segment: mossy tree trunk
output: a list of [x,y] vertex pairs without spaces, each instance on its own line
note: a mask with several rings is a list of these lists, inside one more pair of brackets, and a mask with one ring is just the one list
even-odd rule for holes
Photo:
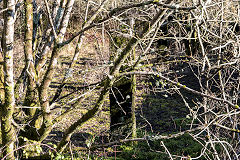
[[37,78],[35,69],[34,64],[35,59],[33,53],[33,1],[31,0],[25,0],[25,22],[26,26],[25,31],[25,43],[24,48],[26,71],[28,80],[27,83],[27,90],[24,105],[29,107],[31,108],[26,109],[27,116],[28,115],[32,116],[34,115],[36,111],[37,99],[36,84]]
[[[37,87],[36,83],[38,78],[36,73],[35,66],[35,56],[33,50],[33,42],[34,44],[33,37],[33,30],[34,32],[33,23],[34,22],[33,15],[33,1],[31,0],[25,0],[24,2],[25,16],[25,22],[26,26],[25,31],[24,47],[25,63],[25,70],[27,77],[27,89],[24,101],[24,106],[28,106],[24,110],[26,114],[29,118],[33,118],[36,112],[36,108],[37,108],[39,104],[38,101],[38,96]],[[38,145],[32,145],[33,141],[29,141],[26,139],[32,139],[32,137],[36,137],[38,135],[34,135],[34,134],[36,130],[32,128],[36,128],[36,121],[30,121],[32,122],[28,124],[29,127],[25,127],[26,132],[20,132],[20,137],[25,137],[23,138],[19,138],[19,142],[20,146],[26,145],[27,147],[24,148],[24,154],[22,149],[20,151],[23,157],[28,157],[39,156],[40,152],[35,151],[37,150],[36,146]]]
[[[126,134],[132,132],[132,137],[135,138],[136,136],[136,126],[135,107],[135,103],[136,83],[136,79],[135,75],[130,75],[132,76],[125,76],[121,77],[121,80],[114,84],[114,85],[110,93],[110,108],[111,122],[110,129],[113,134],[117,131],[118,133],[116,134],[128,135]],[[130,37],[133,37],[133,31],[135,22],[134,18],[130,18]],[[116,37],[117,40],[118,41],[114,43],[119,47],[123,46],[126,40],[122,41],[121,42],[122,37]],[[135,60],[135,48],[133,48],[133,50],[131,54],[128,58],[130,62]],[[121,70],[124,71],[125,68],[129,68],[129,66],[123,66]]]
[[[0,117],[2,117],[2,106],[4,103],[4,98],[5,100],[4,95],[4,76],[3,65],[0,65]],[[2,144],[2,140],[1,129],[0,130],[0,144]],[[1,56],[0,61],[3,62],[3,58]],[[1,122],[0,125],[1,127]]]
[[13,54],[14,32],[14,28],[15,6],[15,0],[5,0],[3,1],[4,5],[4,8],[8,8],[4,13],[4,26],[2,38],[2,43],[4,59],[4,85],[5,101],[3,106],[2,104],[2,110],[1,108],[2,113],[1,118],[2,142],[3,146],[5,146],[3,153],[3,156],[7,156],[7,159],[11,159],[13,160],[15,159],[14,154],[14,144],[16,139],[15,130],[12,124],[12,117],[15,105],[14,89],[13,68]]
[[[132,138],[136,138],[137,136],[137,134],[136,129],[137,131],[136,124],[136,118],[135,114],[136,106],[136,75],[132,75],[131,78],[131,90],[132,96],[130,97],[132,97],[131,101],[132,99],[131,108],[131,115],[132,127],[131,125]],[[131,29],[134,30],[135,20],[134,18],[131,18],[130,23]],[[132,57],[133,63],[136,59],[136,51],[134,47],[132,53]],[[133,30],[131,33],[131,36],[133,36]],[[135,142],[134,142],[135,144],[137,143]]]

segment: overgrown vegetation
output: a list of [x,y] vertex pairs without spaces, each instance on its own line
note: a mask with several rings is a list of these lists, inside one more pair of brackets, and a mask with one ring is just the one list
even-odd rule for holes
[[239,159],[239,76],[239,27],[240,3],[236,1],[222,0],[202,1],[182,0],[184,1],[168,0],[160,1],[156,0],[132,1],[105,0],[101,1],[63,0],[48,1],[30,0],[19,1],[9,0],[2,0],[0,14],[2,19],[0,24],[1,38],[0,75],[0,115],[1,119],[0,158],[5,159],[177,159]]

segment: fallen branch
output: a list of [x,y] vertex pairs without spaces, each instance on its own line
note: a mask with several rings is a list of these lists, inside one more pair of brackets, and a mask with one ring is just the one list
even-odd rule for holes
[[156,140],[169,139],[178,137],[183,135],[187,133],[193,132],[204,128],[204,126],[199,126],[201,127],[198,127],[184,131],[174,134],[164,135],[148,136],[143,137],[141,138],[125,139],[115,141],[104,144],[92,146],[91,149],[92,150],[97,148],[106,147],[116,144],[129,142],[138,141],[147,141],[151,140],[152,141]]

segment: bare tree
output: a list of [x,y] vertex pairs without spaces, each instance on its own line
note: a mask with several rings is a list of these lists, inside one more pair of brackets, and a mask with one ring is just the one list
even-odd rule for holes
[[[161,1],[116,1],[104,0],[100,3],[96,1],[82,1],[84,13],[80,13],[81,23],[71,35],[67,32],[71,16],[74,18],[73,7],[76,2],[72,0],[39,1],[25,0],[23,5],[12,0],[4,0],[2,10],[4,21],[2,36],[2,61],[3,69],[0,76],[0,86],[4,87],[4,91],[0,92],[1,104],[1,114],[2,152],[2,159],[14,159],[19,155],[18,150],[24,150],[23,156],[28,157],[42,156],[37,149],[43,144],[55,126],[65,117],[69,117],[77,108],[82,107],[86,97],[90,97],[96,101],[88,108],[86,112],[82,115],[65,130],[62,139],[57,145],[56,152],[63,152],[69,143],[72,135],[76,130],[102,111],[109,94],[115,88],[119,91],[116,84],[124,80],[130,79],[133,92],[131,96],[132,114],[131,118],[134,122],[132,126],[132,138],[110,142],[106,144],[93,146],[92,148],[101,147],[123,142],[168,139],[180,136],[186,133],[190,134],[196,141],[202,145],[202,150],[199,157],[190,157],[195,160],[203,156],[207,159],[238,159],[239,149],[239,122],[238,118],[239,110],[239,71],[238,67],[239,51],[239,3],[232,1],[204,1],[194,2],[186,0],[181,2],[171,0]],[[192,123],[188,129],[168,136],[158,135],[151,137],[137,137],[135,116],[136,90],[138,83],[139,75],[148,77],[152,76],[162,84],[161,92],[172,93],[177,93],[189,110],[187,117],[191,119]],[[98,67],[93,66],[88,70],[78,70],[77,63],[84,45],[85,37],[89,31],[101,28],[102,39],[104,43],[106,36],[116,49],[112,51],[112,59],[107,56],[107,63],[103,62]],[[19,20],[16,8],[25,9],[24,16],[25,20],[24,25],[24,67],[13,63],[14,55],[14,26]],[[92,83],[88,82],[85,86],[78,87],[86,89],[69,92],[65,89],[69,81],[76,83],[81,83],[74,75],[80,75],[82,79],[86,79],[86,72],[94,74],[98,69],[99,78]],[[75,44],[73,53],[68,66],[65,71],[59,69],[60,54],[70,44]],[[182,76],[188,76],[189,73],[195,81],[196,86],[192,86],[188,81],[182,81]],[[178,156],[172,154],[162,141],[161,145],[168,156],[172,159]],[[113,36],[125,38],[121,46],[116,45]],[[190,103],[184,92],[194,94],[194,103]],[[14,75],[14,68],[22,68],[18,75]],[[59,84],[55,89],[50,88],[53,83]],[[125,98],[122,102],[116,102],[120,108],[124,103]],[[128,23],[129,19],[135,22]],[[232,11],[230,16],[228,11]]]

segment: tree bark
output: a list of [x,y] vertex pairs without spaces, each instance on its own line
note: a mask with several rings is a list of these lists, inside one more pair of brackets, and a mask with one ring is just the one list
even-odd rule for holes
[[36,84],[37,78],[35,69],[34,65],[34,61],[35,59],[33,53],[33,9],[33,5],[32,0],[25,0],[25,22],[26,26],[25,31],[25,42],[24,49],[26,70],[28,78],[27,89],[24,105],[26,106],[33,107],[28,109],[27,108],[26,114],[32,116],[35,114],[36,109],[35,107],[37,103],[37,99]]
[[3,32],[2,41],[4,60],[4,83],[5,101],[4,105],[2,107],[1,126],[2,134],[2,140],[3,146],[5,146],[3,154],[3,156],[7,156],[7,159],[11,159],[14,160],[14,151],[15,135],[16,137],[14,128],[12,124],[12,117],[14,109],[15,104],[14,89],[13,68],[13,54],[14,32],[14,28],[15,6],[15,0],[4,0],[4,8],[8,8],[9,9],[4,12],[4,27]]
[[[131,115],[132,129],[131,127],[132,134],[132,138],[136,138],[137,137],[136,126],[136,118],[135,114],[136,106],[136,76],[134,75],[132,75],[131,80],[131,93],[132,91],[131,99],[132,103],[131,104]],[[135,23],[135,19],[133,17],[130,21],[130,25],[133,31]],[[136,59],[136,55],[135,48],[133,48],[132,55],[132,60],[135,61]],[[133,142],[133,144],[135,144],[138,142]],[[131,36],[134,36],[132,35],[133,33],[131,32]]]

